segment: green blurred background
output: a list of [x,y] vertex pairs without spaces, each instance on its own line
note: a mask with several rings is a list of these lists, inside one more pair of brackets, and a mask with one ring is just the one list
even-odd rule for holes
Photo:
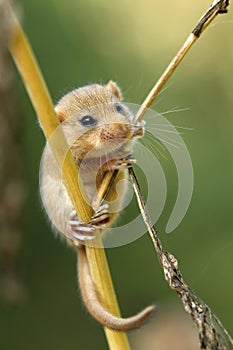
[[[161,161],[167,175],[168,185],[168,196],[165,209],[157,225],[160,237],[166,248],[178,258],[184,278],[197,293],[215,312],[229,331],[233,333],[233,293],[232,260],[233,256],[232,215],[233,188],[232,183],[232,170],[233,122],[232,118],[233,64],[233,8],[228,15],[220,16],[197,43],[169,82],[169,87],[159,96],[155,109],[161,113],[176,108],[189,108],[185,111],[166,115],[173,124],[194,129],[185,132],[183,136],[192,158],[195,178],[193,198],[186,216],[177,229],[170,235],[163,233],[174,202],[177,188],[173,163],[165,160]],[[183,42],[187,35],[210,4],[210,0],[194,1],[179,0],[162,2],[154,0],[120,0],[116,1],[100,0],[59,0],[41,1],[21,0],[19,4],[22,21],[55,103],[66,91],[91,82],[106,82],[112,78],[121,86],[126,101],[140,104],[173,55]],[[24,164],[28,195],[24,216],[24,244],[21,253],[21,272],[28,289],[27,301],[19,308],[10,308],[2,303],[0,311],[1,350],[22,349],[57,349],[108,349],[102,329],[86,312],[81,302],[76,279],[76,256],[66,245],[54,238],[41,208],[38,185],[39,163],[44,144],[44,137],[38,125],[35,115],[19,77],[18,79],[23,129]],[[180,303],[177,296],[170,290],[165,282],[149,237],[145,235],[140,239],[129,245],[108,250],[108,256],[114,282],[123,314],[129,316],[153,300],[162,308],[173,303]]]

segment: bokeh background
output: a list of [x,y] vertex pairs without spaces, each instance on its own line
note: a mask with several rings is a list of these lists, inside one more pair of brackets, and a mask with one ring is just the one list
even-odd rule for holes
[[[232,218],[233,188],[232,184],[233,110],[233,8],[228,15],[220,16],[197,43],[169,82],[168,87],[159,97],[154,107],[159,113],[175,109],[188,109],[180,112],[168,114],[167,118],[175,125],[194,130],[183,130],[183,137],[191,155],[195,178],[193,198],[186,216],[177,229],[169,235],[164,233],[166,224],[175,200],[177,188],[174,164],[168,159],[160,159],[167,177],[168,195],[165,209],[157,224],[160,237],[166,248],[178,258],[184,278],[196,292],[215,312],[229,331],[233,333],[233,280],[232,265],[233,253]],[[21,0],[18,4],[22,22],[37,57],[55,103],[66,91],[91,82],[105,83],[112,78],[121,86],[126,101],[140,104],[154,83],[202,14],[210,4],[210,0],[192,1],[120,0],[116,1],[98,0],[59,0],[41,1]],[[7,350],[18,349],[70,349],[108,349],[102,329],[87,313],[81,301],[76,279],[76,256],[64,243],[54,238],[41,207],[38,182],[40,158],[44,145],[44,137],[38,125],[35,115],[19,77],[16,82],[19,96],[20,116],[23,128],[24,174],[27,185],[27,199],[23,217],[23,245],[20,252],[19,269],[27,290],[24,302],[17,307],[8,306],[2,300],[0,309],[1,349]],[[145,235],[140,239],[128,245],[107,250],[110,267],[123,315],[131,315],[152,301],[169,310],[170,305],[179,305],[178,297],[170,290],[165,282],[149,237]],[[136,332],[138,337],[144,333],[142,328]]]

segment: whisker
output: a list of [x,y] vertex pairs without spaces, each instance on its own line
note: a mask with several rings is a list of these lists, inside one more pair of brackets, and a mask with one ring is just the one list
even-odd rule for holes
[[[163,95],[164,92],[173,85],[173,82],[169,82],[171,83],[167,83],[167,85],[163,87],[163,88],[158,94],[156,99],[152,105],[151,105],[149,109],[153,109],[155,106],[159,105],[159,104],[163,98],[164,97],[160,95]],[[160,96],[160,98],[157,97]]]
[[179,108],[175,108],[164,112],[157,112],[161,115],[164,115],[172,113],[182,112],[184,111],[188,111],[191,109],[189,108],[181,108],[177,109]]
[[158,124],[156,123],[152,124],[148,123],[147,126],[148,127],[164,126],[167,127],[172,128],[192,131],[196,129],[193,128],[185,127],[177,125],[162,124]]
[[[174,142],[173,144],[175,147],[175,143],[176,144],[180,146],[182,146],[182,143],[181,143],[177,140],[172,139],[168,137],[167,138],[164,134],[162,137],[159,135],[154,136],[154,135],[149,132],[147,134],[148,138],[155,140],[156,143],[157,140],[156,139],[160,140],[160,143],[162,139],[163,141],[168,140],[168,142],[171,141],[169,142],[173,141]],[[163,144],[163,146],[166,150],[166,146],[165,148]]]
[[161,143],[156,136],[148,131],[146,131],[146,136],[148,139],[149,140],[154,144],[155,143],[157,144],[165,150],[166,150],[166,147],[162,144]]
[[158,137],[159,140],[163,143],[163,142],[173,147],[178,149],[179,147],[176,145],[175,145],[172,143],[164,139],[165,138]]
[[[152,134],[147,130],[146,129],[144,138],[140,139],[139,138],[139,142],[143,144],[153,153],[157,155],[158,159],[160,154],[164,159],[168,159],[167,158],[160,150],[159,147],[163,149],[163,151],[166,151],[166,147],[157,139],[156,139],[154,135]],[[155,146],[157,145],[158,147]]]
[[[152,126],[151,129],[155,129],[157,131],[165,132],[175,134],[182,135],[185,134],[178,131],[176,131],[168,130],[155,127],[157,126]],[[150,126],[149,127],[150,129]]]
[[[165,159],[167,159],[167,158],[157,146],[156,148],[156,145],[148,140],[145,140],[145,142],[143,142],[143,145],[148,149],[152,152],[151,153],[155,154],[158,159],[160,159],[160,156]],[[162,146],[159,144],[158,142],[159,146]],[[140,141],[142,144],[141,140]]]
[[[170,138],[167,136],[163,135],[163,137],[162,135],[163,139],[167,140],[174,143],[175,144],[181,146],[183,146],[183,144],[176,139],[172,138]],[[160,137],[159,135],[158,137]]]
[[157,96],[160,96],[158,95],[162,94],[169,88],[173,85],[173,82],[169,82],[168,84],[164,86],[160,92],[159,92]]

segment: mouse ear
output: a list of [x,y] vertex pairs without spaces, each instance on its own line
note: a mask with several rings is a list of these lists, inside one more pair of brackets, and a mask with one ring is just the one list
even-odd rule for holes
[[107,85],[106,85],[109,90],[116,96],[118,100],[121,100],[122,98],[121,90],[120,89],[116,83],[111,80],[110,80]]
[[55,111],[60,122],[62,123],[66,118],[65,112],[64,114],[60,109],[59,111],[59,109],[56,105],[55,110]]

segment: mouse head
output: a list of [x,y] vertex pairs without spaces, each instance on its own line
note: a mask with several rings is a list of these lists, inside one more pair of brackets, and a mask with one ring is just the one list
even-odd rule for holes
[[130,153],[132,142],[135,137],[143,135],[143,124],[134,125],[133,120],[133,116],[125,105],[121,101],[121,91],[115,82],[109,81],[108,85],[102,85],[94,84],[73,90],[63,97],[58,103],[55,109],[62,126],[68,142],[76,158],[82,159],[85,157],[92,158],[101,157],[107,154],[122,157]]

